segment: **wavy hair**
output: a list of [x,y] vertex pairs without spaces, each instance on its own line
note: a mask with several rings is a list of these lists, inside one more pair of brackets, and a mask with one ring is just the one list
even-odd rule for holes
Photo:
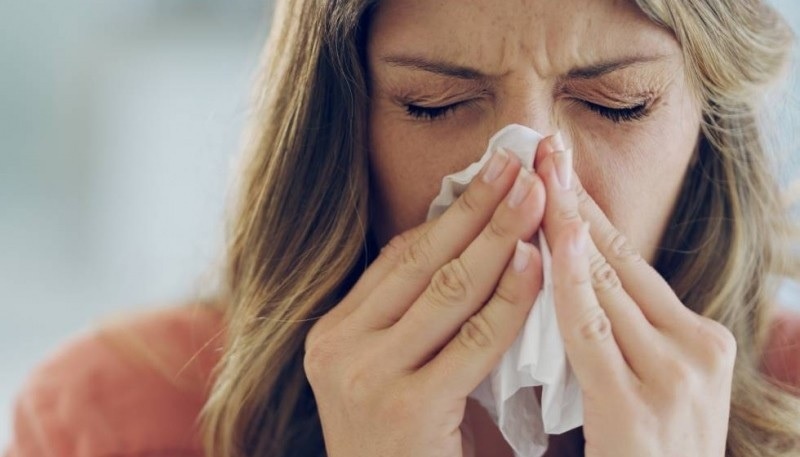
[[[367,154],[368,82],[364,62],[366,31],[376,0],[283,0],[277,6],[254,94],[254,113],[240,171],[240,187],[229,226],[224,297],[228,342],[202,416],[206,449],[209,456],[246,457],[325,455],[324,443],[315,401],[303,369],[304,339],[314,319],[324,314],[342,298],[378,251],[369,229],[369,173]],[[796,271],[787,253],[789,219],[782,203],[774,166],[758,125],[759,93],[780,74],[788,59],[793,36],[788,26],[770,6],[759,0],[635,0],[639,7],[656,23],[672,32],[682,47],[689,82],[703,106],[700,147],[695,165],[689,170],[654,264],[688,307],[727,326],[738,341],[727,449],[729,457],[784,457],[800,455],[800,401],[760,373],[760,360],[769,327],[776,277]]]

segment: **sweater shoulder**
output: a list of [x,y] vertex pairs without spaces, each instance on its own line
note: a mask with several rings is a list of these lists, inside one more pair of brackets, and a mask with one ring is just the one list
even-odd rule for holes
[[74,337],[61,346],[32,372],[15,402],[13,437],[9,457],[48,456],[162,455],[202,456],[198,418],[211,386],[213,369],[220,355],[223,342],[221,315],[216,311],[196,306],[183,306],[121,317]]

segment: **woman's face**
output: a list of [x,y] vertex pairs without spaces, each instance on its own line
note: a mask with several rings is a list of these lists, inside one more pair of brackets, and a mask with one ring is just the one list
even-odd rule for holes
[[646,259],[652,260],[697,143],[701,110],[686,80],[681,51],[672,35],[648,19],[631,1],[606,0],[382,0],[370,25],[367,52],[371,96],[370,119],[370,156],[373,185],[373,230],[382,245],[394,235],[424,222],[430,201],[436,196],[443,176],[461,170],[481,157],[492,134],[509,123],[524,124],[548,136],[560,129],[574,149],[575,170],[584,186],[614,224],[639,248]]

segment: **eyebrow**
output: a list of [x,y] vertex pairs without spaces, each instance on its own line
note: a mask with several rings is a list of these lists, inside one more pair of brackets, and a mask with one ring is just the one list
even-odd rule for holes
[[[486,80],[493,76],[484,73],[477,69],[444,61],[431,59],[419,56],[395,55],[397,56],[385,56],[381,60],[391,66],[409,68],[465,80]],[[572,68],[566,75],[566,79],[594,79],[613,72],[642,63],[647,63],[662,60],[665,56],[657,55],[655,56],[632,56],[603,61],[588,66]]]
[[417,56],[385,56],[380,60],[394,67],[402,67],[425,71],[450,77],[467,80],[479,80],[486,79],[490,76],[476,69],[443,61],[435,60]]

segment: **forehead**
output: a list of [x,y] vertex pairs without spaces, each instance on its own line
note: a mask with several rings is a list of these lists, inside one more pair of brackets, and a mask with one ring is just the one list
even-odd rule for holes
[[576,66],[587,65],[612,56],[645,54],[672,54],[679,48],[671,33],[651,21],[632,1],[624,0],[381,0],[370,24],[368,51],[370,60],[392,54],[419,54],[439,58],[482,69],[491,74],[500,74],[514,70],[521,66],[530,66],[542,77],[554,75]]

